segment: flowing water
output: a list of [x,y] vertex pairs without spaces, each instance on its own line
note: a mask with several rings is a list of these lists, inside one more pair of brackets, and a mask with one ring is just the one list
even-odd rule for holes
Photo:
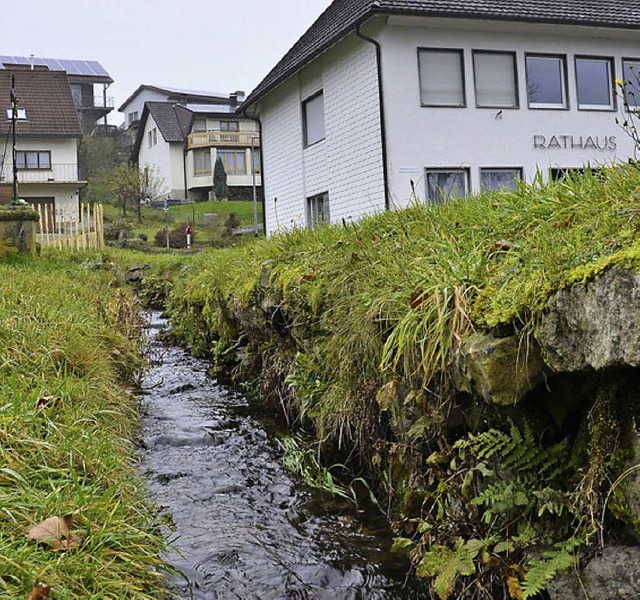
[[156,338],[163,320],[152,316],[149,355],[151,366],[144,379],[141,399],[143,416],[142,468],[148,478],[151,497],[169,513],[175,525],[175,549],[168,558],[185,576],[172,581],[179,598],[260,600],[309,599],[345,600],[410,599],[424,597],[408,574],[408,562],[389,551],[392,537],[383,515],[370,511],[365,513],[308,489],[282,467],[279,450],[266,424],[252,417],[245,397],[221,385],[207,375],[207,363],[193,358],[180,349],[165,346]]

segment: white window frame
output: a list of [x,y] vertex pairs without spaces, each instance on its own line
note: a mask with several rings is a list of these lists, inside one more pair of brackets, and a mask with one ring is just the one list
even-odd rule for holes
[[[622,57],[622,64],[623,94],[625,108],[631,111],[640,111],[640,58],[636,59],[632,58]],[[634,74],[634,80],[628,80],[625,73],[627,64],[633,67],[631,70]],[[634,87],[632,94],[633,103],[629,103],[627,93],[627,87]]]
[[[193,160],[194,176],[207,176],[212,174],[212,165],[211,152],[209,148],[205,148],[201,149],[195,149],[193,152]],[[201,160],[202,164],[200,169],[198,169],[198,164],[197,157],[200,156],[203,158]]]
[[322,223],[330,223],[330,216],[329,195],[327,191],[307,198],[306,204],[307,216],[307,224],[309,228],[314,227]]
[[[469,195],[470,191],[470,173],[468,168],[460,167],[454,167],[450,168],[444,167],[427,167],[424,172],[426,196],[427,203],[434,204],[441,204],[446,203],[451,197],[465,197]],[[435,198],[430,195],[429,190],[429,176],[433,174],[463,174],[464,192],[461,196],[452,196],[450,191],[445,195]]]
[[[302,101],[303,135],[303,142],[305,148],[313,145],[322,141],[326,138],[326,130],[324,100],[324,91],[320,90]],[[315,131],[312,124],[322,125]]]
[[[523,167],[480,167],[479,171],[480,177],[479,184],[480,182],[480,191],[499,191],[495,188],[488,188],[483,185],[483,175],[490,173],[514,173],[516,177],[516,182],[523,179]],[[513,188],[507,187],[501,189],[515,189]]]
[[[578,110],[607,111],[612,111],[616,109],[616,97],[614,85],[615,80],[614,63],[612,57],[581,55],[576,55],[574,59],[576,84],[576,93]],[[606,105],[582,104],[580,100],[580,81],[578,67],[579,61],[601,62],[606,63],[608,68],[608,83],[609,103]]]
[[[421,107],[465,108],[467,106],[466,93],[465,63],[464,58],[464,50],[457,48],[418,48],[418,67],[420,98]],[[451,101],[430,101],[426,96],[426,79],[428,79],[427,73],[424,67],[422,57],[430,54],[434,55],[443,55],[447,54],[457,56],[459,61],[460,69],[458,73],[461,87],[458,94],[459,100]]]
[[[477,50],[472,50],[474,78],[474,87],[476,103],[476,108],[491,108],[518,109],[520,104],[519,95],[517,57],[515,52],[509,51]],[[481,103],[478,99],[478,84],[479,80],[478,71],[478,62],[477,58],[483,55],[495,55],[510,57],[512,61],[513,75],[513,88],[514,104],[489,103]]]
[[[567,66],[566,55],[537,53],[525,53],[525,64],[528,108],[533,109],[545,109],[568,110],[569,106],[567,80]],[[560,66],[560,77],[561,103],[532,102],[529,87],[529,59],[545,60],[552,61],[557,61]]]

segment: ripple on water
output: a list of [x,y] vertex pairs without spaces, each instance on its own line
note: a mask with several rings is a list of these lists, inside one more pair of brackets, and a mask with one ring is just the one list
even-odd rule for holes
[[141,400],[143,417],[141,453],[143,470],[148,477],[148,488],[156,503],[166,508],[176,526],[174,549],[168,558],[185,576],[172,582],[182,598],[286,600],[302,599],[355,600],[413,599],[422,597],[414,580],[406,583],[407,561],[389,553],[391,535],[382,516],[359,513],[341,502],[331,503],[291,478],[279,462],[278,453],[263,424],[248,415],[246,399],[206,376],[208,365],[189,356],[181,350],[164,346],[156,337],[162,322],[155,317],[150,332],[150,367],[144,379]]

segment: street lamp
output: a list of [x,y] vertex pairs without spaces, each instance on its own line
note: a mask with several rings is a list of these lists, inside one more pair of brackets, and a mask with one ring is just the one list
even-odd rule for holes
[[254,234],[257,238],[258,234],[258,221],[257,198],[256,184],[255,161],[255,142],[259,141],[260,137],[251,137],[251,154],[252,176],[253,205],[254,213]]

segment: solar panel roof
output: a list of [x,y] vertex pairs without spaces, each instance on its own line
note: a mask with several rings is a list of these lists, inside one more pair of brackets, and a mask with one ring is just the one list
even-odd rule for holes
[[4,68],[4,64],[29,65],[47,66],[51,71],[65,71],[68,75],[107,79],[111,80],[109,73],[105,70],[99,62],[75,59],[74,60],[47,58],[16,56],[6,56],[0,55],[0,69]]

